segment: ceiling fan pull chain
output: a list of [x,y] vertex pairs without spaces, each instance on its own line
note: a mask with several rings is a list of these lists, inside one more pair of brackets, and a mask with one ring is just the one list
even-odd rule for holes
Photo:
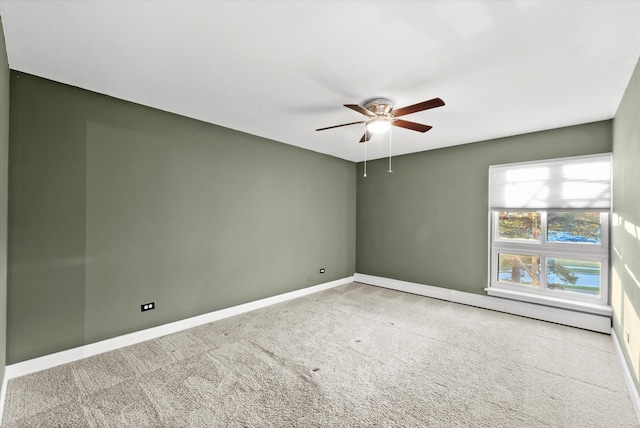
[[364,166],[364,177],[368,176],[367,175],[366,171],[367,163],[367,143],[366,134],[367,130],[366,129],[366,124],[365,127],[365,136],[364,147],[365,151]]
[[389,168],[387,172],[392,173],[391,160],[391,156],[392,138],[391,133],[392,135],[392,130],[390,127],[389,132]]

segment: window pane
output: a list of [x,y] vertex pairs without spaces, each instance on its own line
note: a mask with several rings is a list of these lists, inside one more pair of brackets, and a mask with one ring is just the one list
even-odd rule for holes
[[498,238],[503,240],[507,239],[538,240],[540,236],[541,212],[537,211],[535,212],[499,212],[498,221]]
[[555,258],[547,258],[547,288],[551,290],[560,290],[598,296],[600,295],[600,274],[601,266],[599,262],[595,262]]
[[533,286],[538,287],[540,283],[540,269],[538,256],[509,254],[498,254],[499,264],[498,280],[504,282]]
[[576,243],[601,244],[600,232],[601,228],[600,219],[600,213],[596,212],[550,212],[547,217],[548,225],[547,241],[552,242],[567,242]]

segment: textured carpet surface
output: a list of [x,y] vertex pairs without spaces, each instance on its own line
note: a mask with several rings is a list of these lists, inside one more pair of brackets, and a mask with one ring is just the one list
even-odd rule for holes
[[425,427],[634,427],[638,424],[610,336],[587,331],[365,285],[354,283],[15,379],[9,381],[2,427]]

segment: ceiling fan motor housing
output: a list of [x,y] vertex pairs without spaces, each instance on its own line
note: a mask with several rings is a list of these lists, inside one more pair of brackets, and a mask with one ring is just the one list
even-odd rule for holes
[[395,105],[395,100],[387,97],[377,97],[368,99],[360,103],[359,105],[377,115],[385,116],[390,114]]

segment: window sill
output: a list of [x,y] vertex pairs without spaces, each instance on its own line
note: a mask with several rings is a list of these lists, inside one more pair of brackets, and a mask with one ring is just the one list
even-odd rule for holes
[[550,306],[587,313],[611,317],[613,313],[612,307],[608,305],[570,300],[558,298],[552,296],[540,295],[494,287],[484,288],[488,295],[498,297]]

